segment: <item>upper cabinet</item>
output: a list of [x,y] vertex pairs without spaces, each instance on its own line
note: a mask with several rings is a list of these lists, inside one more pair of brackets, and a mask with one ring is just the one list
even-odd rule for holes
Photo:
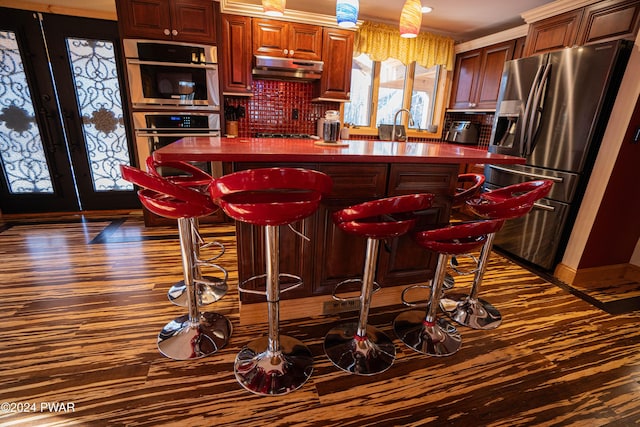
[[283,57],[312,60],[322,60],[322,42],[323,44],[322,32],[323,28],[319,26],[273,20],[253,18],[253,54],[260,55]]
[[246,96],[252,94],[251,82],[252,80],[251,69],[252,64],[251,45],[251,17],[236,15],[222,15],[221,19],[222,27],[222,43],[219,47],[222,57],[221,63],[222,73],[221,72],[222,90],[224,95],[239,96]]
[[354,31],[329,28],[324,28],[323,45],[322,49],[324,53],[323,58],[324,63],[322,76],[318,86],[318,100],[349,100],[350,96],[352,60],[353,53]]
[[202,43],[212,44],[216,42],[214,2],[210,0],[116,0],[118,18],[123,38],[147,38],[157,40],[167,40]]
[[606,0],[539,21],[530,24],[525,47],[525,55],[529,56],[553,50],[579,45],[585,45],[619,39],[635,39],[640,23],[640,0]]
[[495,110],[497,102],[502,71],[505,61],[513,59],[517,41],[513,40],[505,42],[466,52],[461,53],[456,56],[456,61],[454,72],[450,109],[473,110]]

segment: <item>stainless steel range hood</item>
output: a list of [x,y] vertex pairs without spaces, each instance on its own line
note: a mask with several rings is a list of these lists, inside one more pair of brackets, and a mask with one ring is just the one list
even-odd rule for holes
[[321,78],[323,66],[323,61],[318,61],[264,56],[260,55],[255,55],[255,66],[252,71],[254,77],[266,79],[304,80],[316,80]]

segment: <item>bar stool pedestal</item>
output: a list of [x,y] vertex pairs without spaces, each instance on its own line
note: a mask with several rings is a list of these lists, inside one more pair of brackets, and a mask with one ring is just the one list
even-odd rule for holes
[[[374,288],[375,269],[381,240],[395,238],[405,234],[415,226],[416,220],[415,212],[430,208],[434,196],[430,194],[413,194],[415,195],[396,196],[363,203],[345,208],[334,213],[333,220],[339,228],[346,232],[367,238],[367,243],[360,295],[360,308],[358,321],[342,323],[331,329],[325,337],[324,346],[325,353],[335,366],[347,372],[360,375],[372,375],[383,372],[391,367],[395,359],[396,350],[391,338],[376,328],[367,324]],[[343,284],[355,280],[351,279],[338,284],[336,288]],[[334,299],[344,300],[336,297],[334,289]]]

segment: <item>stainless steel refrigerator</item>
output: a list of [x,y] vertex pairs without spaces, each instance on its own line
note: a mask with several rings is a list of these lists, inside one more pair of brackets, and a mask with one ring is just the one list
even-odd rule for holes
[[629,55],[631,46],[623,40],[584,47],[576,47],[506,62],[504,68],[489,148],[490,152],[526,157],[526,164],[510,166],[485,165],[486,190],[535,179],[550,179],[555,181],[548,198],[538,201],[530,213],[518,219],[507,221],[494,240],[494,246],[547,270],[554,268],[561,258],[586,187]]

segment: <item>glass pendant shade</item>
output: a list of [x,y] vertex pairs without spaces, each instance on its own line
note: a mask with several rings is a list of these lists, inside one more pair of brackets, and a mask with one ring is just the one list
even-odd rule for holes
[[356,26],[358,16],[359,6],[359,0],[336,0],[336,17],[338,26],[346,28],[351,28]]
[[421,4],[420,0],[406,0],[406,1],[403,7],[400,19],[399,28],[401,37],[408,38],[413,38],[417,36],[420,31],[421,23],[422,19]]
[[286,0],[262,0],[263,11],[266,15],[273,16],[283,16],[286,4]]

